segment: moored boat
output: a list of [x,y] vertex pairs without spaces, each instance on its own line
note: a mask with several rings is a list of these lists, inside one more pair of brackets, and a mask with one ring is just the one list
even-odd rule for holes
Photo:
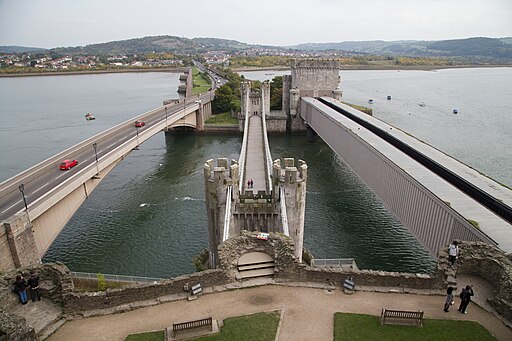
[[421,107],[425,107],[425,103],[424,102],[420,102],[419,105]]
[[90,113],[86,113],[85,116],[86,120],[90,121],[91,120],[95,120],[95,117]]
[[458,114],[458,108],[457,110],[456,108],[452,110],[453,114]]

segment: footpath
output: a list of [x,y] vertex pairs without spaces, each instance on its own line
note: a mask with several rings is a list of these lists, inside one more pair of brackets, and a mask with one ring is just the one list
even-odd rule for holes
[[[47,340],[51,341],[86,340],[124,340],[129,334],[166,329],[174,323],[210,317],[217,320],[222,320],[231,317],[281,309],[283,316],[278,336],[279,341],[333,340],[333,317],[335,312],[343,312],[365,314],[380,316],[382,308],[405,310],[421,310],[425,312],[425,319],[436,319],[470,320],[477,321],[493,334],[499,340],[512,340],[512,330],[491,313],[473,302],[469,305],[467,314],[460,314],[457,310],[459,302],[458,297],[448,313],[443,312],[444,296],[425,292],[416,294],[358,291],[352,295],[346,295],[338,288],[332,289],[304,287],[303,283],[296,286],[272,284],[255,286],[247,288],[204,294],[193,302],[182,299],[150,306],[122,313],[84,318],[67,321],[53,334]],[[470,277],[465,277],[459,286],[466,282],[475,286],[475,303],[485,304],[486,296],[490,294],[485,282],[480,282]],[[34,314],[35,310],[40,309],[38,316],[44,316],[47,309],[54,310],[47,304],[39,304],[43,301],[17,307],[18,313],[30,315]],[[265,283],[247,283],[252,285]],[[378,292],[380,288],[371,288]],[[26,316],[30,324],[30,316]]]

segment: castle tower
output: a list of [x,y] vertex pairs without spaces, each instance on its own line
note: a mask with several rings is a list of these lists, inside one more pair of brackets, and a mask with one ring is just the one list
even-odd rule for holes
[[[237,162],[233,160],[228,168],[228,161],[225,157],[217,159],[217,166],[215,166],[213,159],[206,161],[204,168],[205,190],[205,196],[208,225],[208,243],[210,267],[215,269],[218,258],[218,252],[217,247],[223,240],[225,236],[233,233],[233,215],[226,216],[226,208],[230,205],[232,201],[238,201],[239,168]],[[231,186],[231,197],[227,196],[229,186]]]
[[300,97],[331,97],[340,100],[342,95],[339,85],[341,80],[339,75],[340,65],[338,61],[334,60],[292,60],[291,67],[291,76],[283,78],[283,109],[288,114],[288,124],[289,132],[299,132],[305,130],[304,121],[299,117],[300,109]]
[[293,241],[295,246],[295,256],[298,261],[302,263],[304,228],[305,207],[306,197],[307,169],[307,164],[302,160],[298,159],[298,167],[295,166],[295,162],[293,158],[284,158],[284,170],[282,167],[281,160],[275,160],[273,166],[273,190],[274,200],[282,202],[284,200],[286,212],[280,212],[281,218],[285,213],[288,226],[283,228],[288,234]]

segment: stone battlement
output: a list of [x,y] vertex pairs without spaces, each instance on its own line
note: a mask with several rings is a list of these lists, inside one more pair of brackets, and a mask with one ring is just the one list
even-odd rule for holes
[[337,71],[341,68],[339,60],[321,60],[315,59],[307,60],[299,60],[295,59],[291,61],[291,69],[304,69],[319,70],[323,69],[330,70],[335,70]]

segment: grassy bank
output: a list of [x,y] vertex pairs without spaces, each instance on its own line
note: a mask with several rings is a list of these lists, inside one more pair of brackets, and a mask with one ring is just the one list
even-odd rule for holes
[[210,80],[207,80],[203,73],[201,73],[196,67],[192,67],[192,75],[193,81],[192,79],[193,84],[192,85],[192,92],[194,95],[207,92],[211,87],[211,83]]
[[238,123],[238,119],[233,117],[232,117],[230,112],[226,112],[219,114],[213,115],[205,121],[205,124],[218,125],[228,125],[233,124],[237,125]]

